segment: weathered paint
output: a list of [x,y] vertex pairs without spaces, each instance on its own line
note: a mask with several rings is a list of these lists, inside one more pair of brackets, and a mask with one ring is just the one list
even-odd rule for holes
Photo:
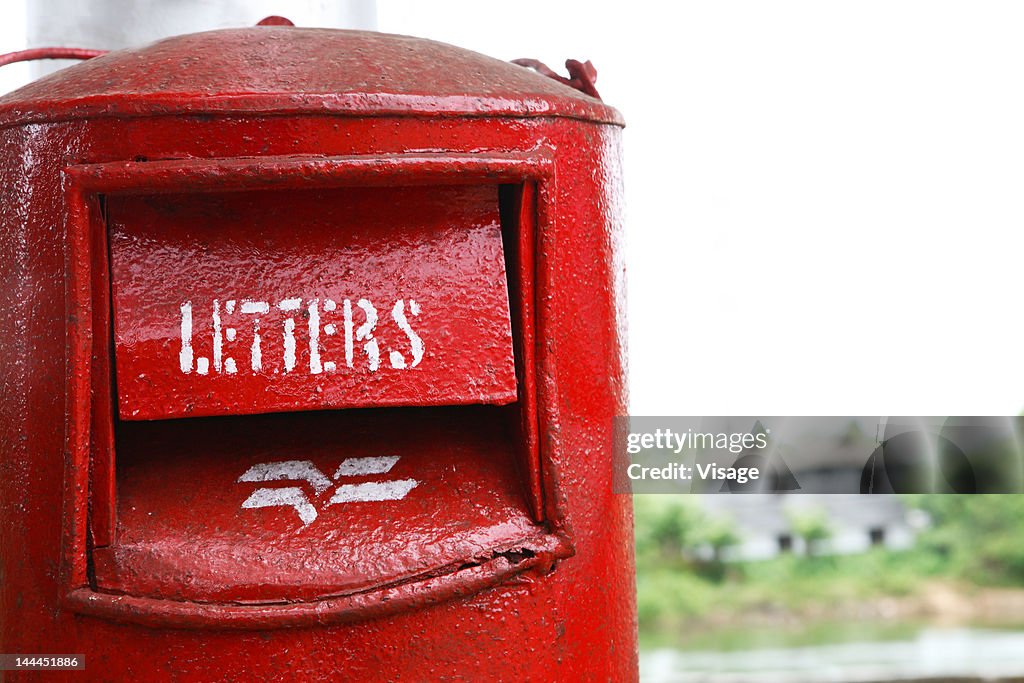
[[[598,101],[530,71],[436,43],[371,34],[263,27],[178,37],[141,50],[112,53],[38,82],[0,100],[0,167],[10,182],[0,214],[0,241],[9,305],[0,308],[4,398],[0,406],[0,570],[0,651],[86,653],[89,670],[53,678],[110,680],[633,680],[637,672],[630,500],[611,491],[612,416],[625,410],[619,221],[619,115]],[[518,399],[507,405],[404,407],[120,422],[114,394],[107,203],[98,197],[317,191],[349,187],[436,187],[498,185]],[[406,479],[418,482],[402,499],[327,504],[341,486]],[[237,481],[256,464],[307,460],[332,483],[301,481]],[[302,491],[318,519],[305,525],[294,507],[242,508],[243,502],[259,487]],[[346,458],[400,457],[388,472],[337,476]],[[285,298],[324,299],[325,293],[298,291],[275,298],[257,291],[225,294],[223,300],[277,303]],[[169,278],[178,315],[193,283]],[[180,344],[168,347],[170,372],[180,372]],[[355,307],[364,293],[343,296]],[[181,319],[169,323],[177,338]]]

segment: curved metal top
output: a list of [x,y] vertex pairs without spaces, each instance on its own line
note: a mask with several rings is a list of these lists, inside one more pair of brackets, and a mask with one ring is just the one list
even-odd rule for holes
[[168,38],[140,48],[116,51],[50,75],[0,98],[0,126],[104,116],[140,116],[170,114],[261,113],[321,113],[368,116],[529,117],[566,117],[623,125],[621,114],[601,101],[529,69],[446,44],[419,38],[371,32],[277,26],[210,31]]

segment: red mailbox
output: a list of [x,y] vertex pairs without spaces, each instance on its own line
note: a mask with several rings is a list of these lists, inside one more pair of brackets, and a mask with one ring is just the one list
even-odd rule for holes
[[637,678],[631,501],[611,492],[612,417],[624,412],[621,308],[619,114],[596,98],[525,68],[426,40],[370,33],[263,26],[175,37],[141,49],[112,53],[38,81],[0,100],[0,164],[8,181],[0,219],[4,282],[0,487],[0,652],[85,654],[87,680],[629,680]]

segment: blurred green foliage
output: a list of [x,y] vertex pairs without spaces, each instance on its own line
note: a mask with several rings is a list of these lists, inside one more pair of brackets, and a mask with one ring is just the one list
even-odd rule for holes
[[931,527],[919,536],[917,551],[933,554],[941,558],[948,567],[950,573],[981,585],[1024,585],[1024,495],[914,495],[905,497],[908,506],[922,510],[931,518]]
[[[879,547],[858,555],[832,555],[814,551],[805,555],[785,554],[766,561],[729,561],[729,550],[741,540],[730,519],[706,515],[694,500],[681,496],[639,495],[635,497],[638,604],[641,629],[651,630],[696,619],[713,618],[723,620],[757,611],[762,613],[805,612],[828,614],[839,604],[849,605],[874,598],[911,596],[926,591],[929,581],[938,580],[968,585],[1024,586],[1024,496],[995,496],[917,495],[904,497],[908,508],[924,511],[931,521],[910,550],[895,551]],[[811,549],[824,549],[832,531],[824,514],[812,511],[791,515],[793,530]]]

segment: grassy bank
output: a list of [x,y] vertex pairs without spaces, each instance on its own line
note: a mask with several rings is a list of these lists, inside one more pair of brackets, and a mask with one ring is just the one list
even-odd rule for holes
[[805,558],[789,555],[766,561],[731,564],[718,568],[689,563],[662,563],[638,573],[639,614],[642,624],[651,625],[661,622],[687,619],[727,620],[758,615],[804,614],[843,606],[845,610],[875,598],[913,596],[926,587],[931,579],[943,574],[940,564],[922,552],[892,553],[879,550],[855,556]]

